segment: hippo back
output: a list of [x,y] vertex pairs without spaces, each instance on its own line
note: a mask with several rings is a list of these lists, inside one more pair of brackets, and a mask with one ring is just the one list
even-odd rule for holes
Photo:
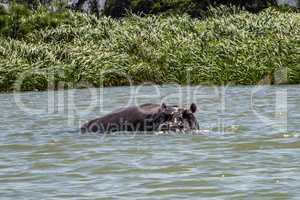
[[154,116],[160,111],[160,105],[154,104],[144,104],[138,107],[134,106],[118,109],[104,116],[90,121],[85,124],[81,127],[81,133],[92,132],[101,133],[105,132],[124,131],[132,131],[136,130],[141,131],[145,130],[145,125],[149,129],[153,129],[153,119],[157,117]]

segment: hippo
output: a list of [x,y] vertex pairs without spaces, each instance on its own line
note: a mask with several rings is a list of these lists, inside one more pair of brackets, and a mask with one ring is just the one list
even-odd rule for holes
[[81,133],[108,133],[122,131],[139,131],[137,132],[146,131],[146,132],[153,131],[186,131],[199,129],[198,123],[195,114],[197,108],[196,104],[192,103],[189,108],[181,108],[177,106],[168,106],[164,103],[160,104],[162,105],[149,103],[138,106],[133,106],[119,109],[112,112],[104,116],[90,121],[81,126]]

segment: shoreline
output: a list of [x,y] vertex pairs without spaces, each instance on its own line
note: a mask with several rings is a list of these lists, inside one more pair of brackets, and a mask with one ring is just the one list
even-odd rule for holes
[[24,91],[18,90],[20,91],[15,90],[11,91],[0,91],[0,95],[11,94],[19,94],[34,93],[55,92],[62,92],[72,90],[98,90],[103,89],[124,88],[133,87],[135,88],[141,86],[149,87],[153,86],[157,86],[162,88],[173,87],[171,86],[185,88],[189,87],[194,88],[201,86],[200,87],[212,88],[215,87],[219,88],[222,87],[233,87],[240,88],[267,87],[275,87],[273,88],[282,87],[292,87],[300,84],[260,84],[254,85],[256,84],[250,85],[232,84],[216,85],[210,84],[212,85],[207,84],[191,85],[169,84],[165,83],[167,84],[145,84],[147,85],[140,84],[132,85],[112,86],[99,87],[79,88],[69,88],[59,89],[51,90],[53,89],[47,90],[32,90]]

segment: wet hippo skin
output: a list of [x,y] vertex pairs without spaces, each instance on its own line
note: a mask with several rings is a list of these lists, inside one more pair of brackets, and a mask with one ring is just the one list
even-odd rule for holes
[[164,102],[160,105],[156,104],[144,104],[139,106],[135,106],[123,108],[114,111],[104,116],[90,121],[84,124],[81,128],[81,132],[84,133],[90,132],[93,133],[106,133],[120,131],[174,131],[179,130],[183,131],[195,129],[198,129],[198,124],[195,116],[194,115],[198,107],[193,103],[191,104],[189,109],[183,108],[176,106],[167,106]]

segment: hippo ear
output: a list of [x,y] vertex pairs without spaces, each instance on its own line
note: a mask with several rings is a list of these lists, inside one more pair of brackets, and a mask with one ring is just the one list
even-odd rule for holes
[[161,106],[161,110],[164,111],[165,111],[167,107],[165,103],[162,103]]
[[197,111],[197,107],[195,103],[192,103],[190,107],[191,112],[194,113]]

